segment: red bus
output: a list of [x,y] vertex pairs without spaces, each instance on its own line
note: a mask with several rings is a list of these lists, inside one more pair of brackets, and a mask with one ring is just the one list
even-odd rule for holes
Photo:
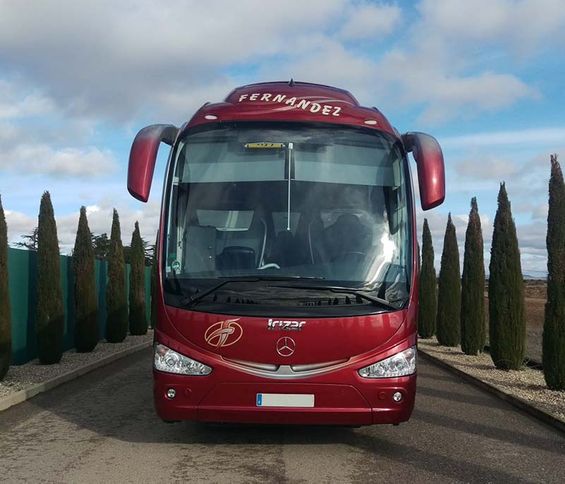
[[152,125],[141,130],[134,140],[129,159],[128,190],[136,199],[147,201],[160,142],[171,146],[163,194],[157,254],[158,268],[158,317],[154,345],[154,397],[157,414],[165,421],[191,420],[195,421],[342,425],[397,424],[409,419],[415,401],[418,292],[418,260],[414,202],[407,153],[412,153],[417,167],[421,205],[424,211],[443,203],[445,189],[443,155],[435,138],[416,132],[400,135],[377,108],[363,108],[349,92],[333,87],[292,81],[252,84],[233,90],[222,103],[205,104],[180,129],[170,125]]

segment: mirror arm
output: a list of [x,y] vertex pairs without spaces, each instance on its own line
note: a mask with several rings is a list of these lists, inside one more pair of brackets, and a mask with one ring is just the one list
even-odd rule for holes
[[414,134],[409,132],[402,135],[401,137],[406,153],[411,153],[414,149]]

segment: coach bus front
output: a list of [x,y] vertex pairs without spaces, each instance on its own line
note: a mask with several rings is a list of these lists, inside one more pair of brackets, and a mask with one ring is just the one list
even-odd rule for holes
[[359,425],[406,422],[413,410],[416,380],[417,269],[414,212],[407,154],[411,146],[425,164],[427,138],[414,134],[402,138],[392,133],[360,126],[298,120],[208,120],[175,133],[164,194],[159,249],[160,284],[158,293],[159,315],[154,344],[154,395],[158,415],[166,421],[187,420]]

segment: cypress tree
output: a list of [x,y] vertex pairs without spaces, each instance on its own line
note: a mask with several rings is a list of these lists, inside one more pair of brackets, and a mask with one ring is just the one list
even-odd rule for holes
[[461,346],[464,353],[468,355],[475,355],[483,351],[486,341],[484,292],[485,278],[482,231],[476,198],[472,198],[468,224],[466,232],[461,295]]
[[106,290],[107,316],[106,323],[106,338],[108,342],[115,343],[123,341],[127,335],[128,323],[128,315],[125,272],[125,266],[123,249],[118,212],[114,208],[108,257],[108,280]]
[[524,314],[523,280],[521,268],[520,254],[514,221],[512,217],[511,208],[504,183],[502,182],[498,196],[498,209],[495,217],[489,269],[489,335],[491,356],[496,367],[500,369],[519,369],[523,363],[525,348],[526,328]]
[[73,267],[75,294],[75,313],[76,317],[75,334],[75,345],[77,352],[91,352],[98,343],[97,304],[95,273],[95,258],[92,243],[92,237],[89,228],[86,213],[86,209],[83,205],[80,210],[80,214],[72,261]]
[[0,381],[4,378],[9,368],[11,357],[11,312],[8,281],[8,251],[7,228],[1,197],[0,198]]
[[129,293],[129,322],[130,334],[135,335],[142,335],[147,333],[147,324],[145,294],[145,254],[139,228],[138,222],[136,221],[134,230],[131,241],[131,267]]
[[438,291],[437,322],[436,320],[437,334],[437,338],[440,345],[447,346],[457,346],[460,342],[461,285],[459,255],[455,226],[452,221],[451,214],[449,214],[445,233],[439,278]]
[[158,273],[157,250],[159,239],[159,235],[157,232],[157,236],[154,248],[152,260],[151,275],[151,311],[150,320],[151,328],[154,329],[157,324],[157,310],[158,278]]
[[436,274],[434,266],[434,256],[431,233],[430,232],[427,219],[424,219],[422,242],[422,259],[420,275],[419,300],[418,327],[418,334],[423,338],[429,338],[435,334],[436,313],[437,305],[437,285]]
[[547,236],[546,240],[548,255],[548,267],[547,300],[545,308],[545,316],[543,336],[543,364],[545,381],[550,389],[557,390],[565,390],[565,186],[562,172],[556,155],[551,155],[551,175],[549,183],[549,203]]
[[43,364],[51,364],[58,363],[62,357],[65,320],[61,281],[60,260],[56,224],[49,192],[45,191],[42,197],[38,221],[37,266],[37,302],[36,323],[38,359]]

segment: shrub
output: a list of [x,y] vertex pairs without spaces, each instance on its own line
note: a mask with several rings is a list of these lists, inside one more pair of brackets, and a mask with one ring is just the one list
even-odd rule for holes
[[543,336],[543,364],[545,381],[551,390],[565,390],[565,186],[562,172],[556,156],[554,154],[551,158],[551,175],[549,183],[549,203],[547,236],[546,240],[548,255],[548,272],[547,295]]
[[437,303],[437,287],[436,274],[434,266],[434,255],[431,234],[429,228],[427,219],[424,219],[422,242],[422,261],[420,274],[418,326],[418,332],[421,337],[428,338],[435,334],[436,313]]
[[468,224],[466,233],[462,280],[461,303],[461,348],[466,355],[475,355],[483,351],[486,342],[485,319],[485,305],[484,298],[485,278],[482,231],[476,198],[472,198]]
[[455,226],[452,221],[451,214],[449,214],[445,233],[439,278],[438,291],[437,318],[436,324],[437,338],[440,345],[449,346],[457,346],[460,342],[461,285],[459,255]]
[[88,225],[86,209],[83,205],[80,210],[80,214],[72,261],[74,279],[75,297],[74,301],[76,318],[75,333],[75,345],[77,352],[90,352],[97,346],[98,338],[97,311],[98,313],[95,273],[95,257],[92,242],[92,237]]
[[511,207],[504,184],[502,182],[498,196],[498,207],[495,218],[489,269],[489,339],[491,356],[496,367],[500,369],[519,369],[522,365],[524,357],[526,330],[524,312],[523,279],[521,268],[520,255],[515,225],[511,211]]
[[115,343],[123,341],[127,335],[128,323],[128,313],[126,291],[125,266],[119,219],[118,213],[114,208],[110,242],[110,247],[108,255],[108,280],[106,288],[107,320],[106,318],[106,338],[108,342]]
[[0,198],[0,381],[4,378],[9,368],[11,357],[11,312],[8,281],[8,252],[7,227],[1,197]]
[[51,364],[58,363],[62,357],[65,320],[61,282],[60,260],[56,224],[49,192],[45,191],[41,199],[38,226],[37,257],[37,304],[36,321],[38,357],[41,364]]
[[142,335],[147,333],[147,324],[145,294],[145,254],[139,228],[138,222],[136,220],[131,242],[131,259],[130,261],[131,267],[129,293],[129,322],[130,334],[135,335]]

